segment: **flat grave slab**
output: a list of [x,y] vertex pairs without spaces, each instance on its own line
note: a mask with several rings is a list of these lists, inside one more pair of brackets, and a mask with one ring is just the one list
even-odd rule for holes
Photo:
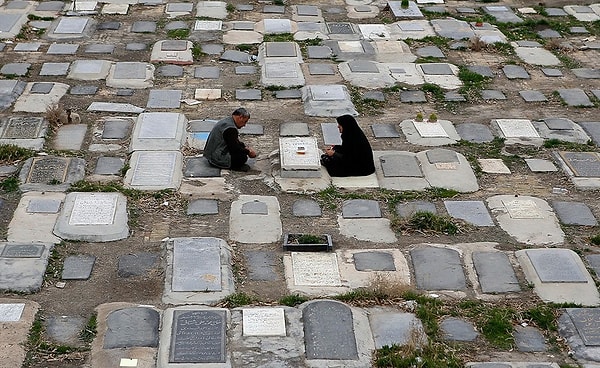
[[564,313],[559,320],[559,327],[561,336],[568,338],[569,344],[575,351],[576,358],[584,359],[592,356],[587,355],[594,352],[600,344],[600,339],[597,331],[598,321],[600,321],[600,310],[597,308],[566,308]]
[[242,310],[243,318],[243,332],[244,336],[286,336],[286,331],[284,309],[282,308],[246,308]]
[[104,123],[102,134],[102,139],[122,139],[126,138],[129,134],[132,125],[131,121],[128,119],[108,118]]
[[53,33],[58,34],[83,34],[86,27],[90,21],[90,18],[86,17],[60,17]]
[[459,254],[454,250],[445,248],[431,247],[424,247],[411,250],[410,254],[415,272],[416,283],[418,288],[422,290],[466,290],[466,281]]
[[[545,338],[543,334],[536,328],[531,326],[517,326],[514,331],[515,344],[518,350],[522,352],[543,352],[547,351],[547,346],[545,342]],[[546,365],[547,368],[551,366]],[[545,366],[542,364],[542,368]]]
[[92,255],[76,255],[74,256],[70,256],[65,259],[63,266],[63,270],[61,275],[61,279],[66,280],[86,280],[89,278],[96,260],[96,257]]
[[542,283],[587,283],[589,278],[581,270],[578,265],[579,258],[575,259],[576,255],[571,250],[563,249],[529,249],[525,251],[531,262],[538,276]]
[[88,128],[87,124],[71,124],[61,126],[55,133],[53,141],[53,148],[59,150],[69,150],[76,151],[81,150],[86,133]]
[[280,90],[275,92],[275,98],[280,99],[300,99],[302,96],[302,91],[298,89],[287,89],[285,90]]
[[444,340],[451,341],[475,341],[479,335],[472,324],[459,318],[453,317],[448,317],[443,319],[440,323],[440,328],[442,331]]
[[12,104],[21,94],[24,91],[27,84],[25,82],[16,80],[0,80],[0,111],[4,110],[11,106]]
[[571,70],[576,76],[576,77],[584,79],[600,79],[600,69],[586,68],[576,68]]
[[336,253],[306,252],[291,252],[291,258],[292,262],[293,286],[315,286],[319,287],[330,286],[341,286],[341,282]]
[[260,89],[236,89],[235,92],[235,98],[238,100],[261,100],[262,98],[262,93]]
[[282,137],[293,136],[307,136],[310,134],[308,124],[303,122],[285,122],[280,125],[280,131],[279,135]]
[[148,99],[146,107],[151,108],[161,108],[165,109],[170,108],[179,108],[182,97],[182,90],[150,90]]
[[387,5],[390,9],[396,18],[404,18],[413,19],[422,18],[423,15],[416,2],[410,1],[407,8],[403,8],[401,5],[401,1],[387,1]]
[[378,202],[373,200],[357,199],[345,200],[342,206],[342,216],[345,218],[379,218],[382,216],[380,207]]
[[326,46],[307,46],[307,54],[309,59],[329,59],[332,55],[332,51],[330,47]]
[[196,67],[194,70],[194,78],[209,79],[218,79],[220,76],[220,68],[218,67],[209,66],[207,67]]
[[496,90],[482,90],[481,93],[482,99],[487,100],[506,100],[506,96],[505,95],[502,91]]
[[561,223],[567,225],[592,226],[597,226],[598,223],[591,210],[585,203],[577,202],[572,202],[554,201],[551,203]]
[[39,74],[41,76],[63,76],[67,75],[71,63],[66,63],[45,63],[43,64]]
[[205,177],[221,177],[221,169],[211,165],[204,157],[193,157],[186,160],[183,175],[188,178]]
[[[37,292],[41,288],[50,253],[54,245],[42,243],[32,244],[7,242],[9,243],[0,243],[0,290],[30,293]],[[19,307],[15,307],[3,318],[10,320],[18,318],[18,311]],[[0,316],[4,315],[0,312]]]
[[124,180],[125,185],[132,188],[143,190],[177,189],[180,186],[182,177],[182,154],[178,151],[134,151],[130,159],[130,164],[131,168],[128,170]]
[[273,34],[292,33],[292,22],[288,19],[265,19],[261,22],[263,22],[264,30],[264,34]]
[[221,273],[220,242],[214,238],[179,238],[174,240],[173,251],[173,264],[172,291],[177,292],[204,291],[221,291]]
[[584,91],[580,89],[559,89],[558,92],[561,98],[568,106],[585,107],[593,107],[594,105]]
[[358,360],[358,349],[355,336],[352,311],[349,307],[340,302],[323,300],[325,301],[314,301],[305,306],[302,312],[302,316],[304,323],[306,356],[308,360],[321,359],[352,360]]
[[413,202],[401,203],[396,204],[396,215],[403,217],[411,217],[418,212],[427,212],[437,214],[437,210],[435,204],[431,202],[425,201],[411,201]]
[[351,100],[350,95],[346,87],[342,85],[310,85],[302,88],[302,99],[304,106],[304,111],[306,115],[311,116],[334,117],[340,116],[346,114],[357,116],[358,114]]
[[530,79],[530,76],[528,72],[522,66],[514,65],[505,65],[502,69],[505,75],[508,79]]
[[193,59],[192,50],[193,44],[191,41],[179,40],[162,40],[154,43],[151,52],[150,62],[155,63],[161,63],[181,65],[188,65],[193,64]]
[[[230,214],[230,233],[229,235],[232,240],[244,243],[269,243],[279,241],[282,235],[282,226],[280,218],[280,208],[276,197],[268,196],[262,196],[240,195],[238,199],[232,203]],[[266,214],[259,215],[243,212],[244,205],[257,202],[263,203],[266,207]]]
[[[453,151],[438,148],[419,152],[416,155],[420,163],[423,173],[428,183],[432,187],[440,187],[452,189],[462,192],[471,192],[476,191],[480,188],[474,173],[466,158],[461,154]],[[443,159],[441,162],[439,158]]]
[[477,159],[482,171],[486,173],[501,174],[510,174],[511,172],[509,168],[507,167],[502,159]]
[[259,281],[280,281],[281,277],[276,270],[279,268],[280,259],[272,251],[256,250],[251,250],[243,252],[246,259],[248,270],[248,276],[250,280]]
[[[541,47],[515,47],[515,52],[519,58],[526,63],[531,65],[546,66],[557,66],[561,64],[561,62],[554,54],[547,50]],[[523,77],[517,75],[523,75],[524,77],[523,71],[519,71],[513,68],[513,70],[508,71],[507,78],[512,79],[518,79]],[[505,75],[507,72],[505,70]]]
[[316,138],[312,137],[283,137],[279,138],[280,144],[281,170],[309,170],[320,171],[321,166],[320,161],[321,152],[318,148]]
[[538,133],[533,125],[530,120],[518,119],[496,119],[495,122],[499,128],[502,135],[506,138],[538,138],[540,137]]
[[74,95],[88,95],[92,96],[96,94],[98,90],[98,87],[93,85],[77,85],[70,88],[69,94]]
[[579,122],[578,125],[580,125],[590,137],[595,144],[598,145],[600,144],[600,122]]
[[1,119],[0,124],[0,144],[12,144],[21,147],[38,151],[43,148],[44,140],[48,127],[48,124],[45,119],[38,117],[12,116],[12,117]]
[[321,123],[321,127],[324,144],[328,146],[333,145],[342,145],[341,135],[337,127],[337,123]]
[[415,144],[423,146],[439,146],[453,144],[457,142],[460,138],[452,122],[447,120],[438,120],[435,122],[430,122],[426,120],[420,122],[412,119],[408,120],[403,120],[400,124],[402,131],[409,142]]
[[427,100],[424,92],[419,90],[415,91],[408,90],[406,91],[402,91],[400,95],[401,102],[410,103],[423,103],[427,102]]
[[539,91],[535,90],[525,90],[523,91],[519,91],[519,95],[526,101],[524,102],[545,102],[548,100],[547,99],[543,93]]
[[297,200],[293,203],[292,208],[292,212],[294,216],[299,217],[320,217],[322,214],[321,208],[317,202],[313,200],[304,200],[300,199],[302,200]]
[[398,154],[383,154],[379,159],[384,177],[424,177],[418,161],[414,155]]
[[112,157],[102,156],[98,158],[94,171],[94,174],[99,175],[120,175],[121,170],[124,166],[125,160],[119,157]]
[[594,152],[571,152],[559,151],[559,155],[568,167],[574,176],[579,177],[600,177],[600,156]]
[[368,251],[366,252],[358,252],[353,254],[354,263],[356,271],[396,271],[396,267],[394,261],[393,255],[387,252],[373,251]]
[[194,30],[197,31],[221,31],[222,29],[222,21],[206,20],[197,20],[194,24]]
[[203,215],[218,214],[218,201],[210,199],[197,199],[192,201],[188,204],[187,211],[187,215]]
[[525,159],[525,161],[529,168],[532,172],[554,172],[559,170],[556,167],[552,162],[552,161],[541,159]]
[[477,226],[494,226],[494,223],[485,205],[482,201],[444,201],[444,204],[450,216],[463,220],[470,224]]
[[20,188],[23,191],[63,191],[70,187],[71,184],[83,179],[85,168],[85,160],[78,158],[68,158],[49,156],[43,157],[36,157],[26,160],[19,174]]
[[261,66],[261,83],[264,85],[274,85],[278,86],[291,87],[304,85],[305,81],[300,64],[296,62],[278,62],[270,61]]
[[400,136],[395,127],[395,124],[376,123],[371,125],[371,128],[375,138],[399,138]]
[[133,129],[129,151],[131,152],[140,150],[147,151],[170,150],[174,151],[180,149],[183,143],[187,121],[184,115],[180,113],[162,112],[153,112],[149,113],[143,113],[138,116]]
[[505,6],[485,6],[481,8],[488,14],[494,17],[497,21],[505,23],[522,23],[523,19],[519,18],[509,7]]
[[155,253],[143,252],[139,253],[122,255],[118,261],[118,270],[117,272],[119,277],[124,278],[139,276],[145,275],[157,265],[159,259],[159,255]]
[[449,137],[447,132],[445,131],[443,126],[439,123],[435,122],[421,122],[413,121],[413,125],[421,137],[426,138],[440,137],[445,138]]
[[68,78],[79,80],[100,80],[106,78],[109,72],[111,66],[111,62],[104,60],[76,60],[71,63],[71,67],[68,76]]
[[118,88],[143,89],[152,87],[153,84],[155,67],[151,64],[140,62],[116,62],[110,70],[106,82],[107,86]]
[[123,239],[128,237],[129,233],[129,228],[127,224],[128,218],[126,207],[126,199],[121,193],[87,193],[73,192],[68,194],[65,200],[63,208],[58,218],[53,232],[58,236],[64,239],[97,242],[105,242]]
[[472,255],[474,266],[477,273],[478,279],[482,292],[487,293],[501,293],[516,292],[520,291],[519,281],[512,266],[508,257],[505,253],[496,251],[488,252],[476,251]]
[[375,349],[380,349],[384,346],[390,346],[395,345],[402,346],[411,343],[420,346],[425,343],[427,339],[421,322],[413,313],[402,313],[390,310],[381,310],[377,308],[371,308],[369,311],[369,320],[375,344]]

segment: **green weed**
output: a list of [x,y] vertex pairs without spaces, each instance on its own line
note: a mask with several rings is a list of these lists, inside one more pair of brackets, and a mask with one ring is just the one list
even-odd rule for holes
[[445,94],[443,89],[439,86],[435,84],[427,83],[420,87],[422,91],[428,94],[433,97],[433,98],[436,102],[440,102],[444,101],[445,97]]
[[51,21],[55,19],[54,17],[44,17],[33,14],[28,14],[27,18],[29,19],[27,20],[38,21]]
[[35,152],[31,150],[14,145],[10,144],[2,144],[0,147],[0,162],[3,164],[8,164],[27,159],[35,155]]
[[550,331],[557,331],[556,313],[556,309],[545,305],[541,305],[530,309],[526,311],[521,315],[523,319],[532,321],[537,327],[543,330]]
[[595,146],[593,141],[589,140],[586,144],[572,142],[564,141],[554,138],[550,139],[544,140],[543,146],[544,148],[565,150],[565,151],[569,151],[586,152],[595,150]]
[[17,177],[9,177],[0,181],[0,189],[5,192],[15,192],[19,190],[19,181]]
[[452,218],[438,215],[428,212],[418,211],[409,218],[407,219],[396,219],[392,220],[392,229],[399,231],[415,231],[426,232],[441,233],[449,235],[454,235],[458,233],[460,229],[459,228]]
[[490,78],[481,75],[470,70],[464,66],[460,66],[458,76],[463,84],[459,91],[467,100],[471,101],[476,99],[480,97],[482,90],[486,88],[490,81]]
[[299,236],[297,240],[299,244],[322,244],[327,242],[327,239],[324,239],[324,236],[320,235],[307,234],[303,234]]
[[198,60],[202,57],[206,55],[203,51],[200,45],[196,44],[194,44],[191,50],[192,51],[192,55],[194,60]]
[[417,347],[410,343],[409,346],[387,345],[375,352],[375,367],[388,368],[388,367],[401,368],[462,368],[464,364],[450,349],[446,349],[443,344],[429,344],[424,347]]
[[583,66],[582,65],[579,61],[568,56],[566,53],[558,51],[559,52],[555,52],[555,55],[559,60],[566,68],[573,69],[581,68]]
[[600,245],[600,234],[596,235],[595,235],[590,238],[590,243],[594,244],[595,245]]
[[283,33],[281,34],[267,34],[263,36],[263,42],[294,42],[293,34],[291,33]]
[[246,52],[253,50],[254,46],[250,44],[238,44],[240,45],[236,45],[236,47],[239,51]]
[[252,297],[242,292],[240,293],[235,293],[227,296],[222,300],[221,304],[226,308],[234,308],[243,306],[251,304],[255,301]]
[[167,37],[171,39],[175,39],[179,40],[186,39],[189,37],[190,31],[189,29],[171,29],[167,31]]
[[228,3],[227,3],[226,7],[226,11],[229,13],[233,13],[236,9],[236,6],[234,4]]
[[125,188],[120,182],[95,183],[82,180],[75,183],[71,185],[69,191],[80,192],[120,192],[129,198],[135,200],[152,195],[136,189]]
[[487,311],[480,324],[479,327],[482,333],[491,344],[499,348],[508,349],[514,344],[514,338],[512,334],[513,328],[512,321],[514,317],[514,311],[510,309],[495,307]]
[[97,315],[93,314],[89,319],[86,325],[79,335],[80,339],[87,344],[91,344],[97,333]]
[[280,304],[292,307],[299,305],[309,300],[309,299],[305,297],[298,294],[292,294],[294,295],[289,295],[282,297],[279,301]]

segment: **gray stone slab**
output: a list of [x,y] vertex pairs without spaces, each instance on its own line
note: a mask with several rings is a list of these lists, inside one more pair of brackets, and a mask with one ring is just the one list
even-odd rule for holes
[[33,198],[29,201],[26,211],[28,213],[56,213],[60,210],[61,202],[60,200],[53,199]]
[[385,102],[385,95],[383,92],[379,91],[365,91],[362,96],[363,100],[370,100],[382,102]]
[[99,23],[96,28],[96,30],[119,30],[121,23],[117,21],[107,21],[105,22]]
[[352,60],[348,62],[349,69],[350,67],[351,72],[358,73],[379,73],[379,70],[377,66],[374,62],[363,60]]
[[255,23],[250,21],[235,21],[232,26],[233,30],[237,30],[252,31],[254,30],[254,27]]
[[298,99],[302,97],[302,93],[301,90],[297,89],[290,89],[286,90],[280,90],[275,92],[275,97],[278,99]]
[[214,238],[178,238],[174,240],[173,253],[173,268],[172,291],[177,292],[202,291],[222,291],[221,279],[220,243],[218,239]]
[[578,266],[570,251],[562,249],[539,249],[537,250],[526,250],[526,253],[530,260],[539,278],[542,283],[586,283],[587,279]]
[[102,156],[98,158],[97,163],[94,170],[94,174],[101,175],[120,175],[121,171],[124,166],[124,159],[117,157],[112,157]]
[[355,33],[353,28],[351,24],[349,23],[335,23],[331,22],[331,23],[328,22],[327,24],[326,22],[327,28],[330,34],[339,34],[350,35]]
[[152,33],[156,32],[157,26],[156,22],[152,21],[136,21],[132,24],[131,28],[131,32],[136,33]]
[[[171,335],[171,345],[169,351],[168,363],[225,363],[226,359],[226,350],[225,348],[227,323],[226,318],[226,312],[221,310],[217,311],[205,310],[175,310],[173,316],[173,321]],[[201,335],[204,339],[197,339]]]
[[192,201],[188,204],[187,211],[187,215],[203,215],[218,214],[218,201],[211,199],[197,199]]
[[297,5],[296,7],[296,11],[297,15],[302,16],[315,17],[319,16],[319,9],[317,6],[309,5]]
[[307,46],[307,52],[308,58],[313,59],[329,59],[332,55],[332,51],[330,47],[326,46]]
[[30,90],[31,95],[32,94],[49,94],[52,90],[54,87],[54,83],[36,82],[34,82]]
[[302,312],[302,316],[304,323],[304,329],[306,356],[308,360],[320,359],[337,360],[358,360],[358,352],[354,332],[352,311],[349,307],[339,302],[327,300],[319,300],[312,302],[305,307]]
[[544,9],[549,17],[567,16],[568,14],[561,8],[546,8]]
[[126,50],[129,51],[144,51],[147,49],[148,45],[144,43],[134,42],[130,43],[127,43],[125,47]]
[[156,267],[160,258],[159,254],[154,253],[142,252],[143,253],[128,254],[120,256],[118,260],[118,276],[124,278],[146,275],[151,269]]
[[249,250],[244,252],[244,257],[245,255],[248,274],[248,279],[255,281],[276,281],[281,279],[278,272],[279,264],[280,261],[278,256],[272,251]]
[[185,177],[221,177],[221,169],[211,165],[204,157],[193,157],[187,159],[185,164],[184,173],[183,173]]
[[182,77],[184,73],[184,69],[182,66],[170,64],[166,64],[168,65],[163,65],[158,67],[156,70],[157,76],[164,77]]
[[381,210],[378,202],[374,200],[358,199],[351,199],[343,202],[342,211],[342,216],[347,219],[352,218],[382,218]]
[[430,164],[441,163],[460,163],[459,159],[455,151],[444,149],[434,149],[426,151],[426,156]]
[[411,201],[413,202],[401,203],[396,204],[396,214],[401,217],[411,217],[418,212],[427,212],[437,214],[436,207],[434,203],[426,201]]
[[368,251],[366,252],[358,252],[353,254],[355,269],[358,271],[396,271],[393,255],[387,252],[375,251]]
[[519,95],[526,101],[524,102],[543,102],[547,101],[547,99],[543,93],[539,91],[535,90],[525,90],[523,91],[519,91]]
[[591,138],[593,142],[597,145],[600,145],[600,122],[579,122],[578,125],[580,125]]
[[0,69],[0,74],[7,75],[23,76],[27,75],[28,72],[31,65],[30,63],[5,63]]
[[525,159],[526,163],[531,171],[534,172],[554,172],[559,170],[556,167],[552,162],[552,161],[541,159]]
[[519,18],[509,7],[503,6],[485,6],[481,8],[487,13],[491,15],[496,18],[497,21],[504,23],[522,23],[523,19]]
[[94,95],[98,92],[98,87],[94,85],[74,85],[76,86],[72,86],[69,92],[72,95]]
[[136,90],[124,88],[126,89],[119,89],[116,91],[116,95],[118,96],[125,97],[130,97],[134,95],[135,91]]
[[563,118],[547,118],[543,120],[549,130],[573,130],[574,128],[574,124],[571,120]]
[[424,329],[420,320],[413,313],[405,313],[385,309],[381,310],[377,308],[373,308],[368,311],[369,322],[376,349],[380,349],[386,346],[393,346],[391,345],[403,346],[410,345],[421,346],[425,343],[427,339],[424,333]]
[[208,66],[210,67],[196,67],[194,70],[194,77],[196,78],[207,79],[218,79],[220,76],[220,68],[218,67]]
[[292,212],[294,216],[299,217],[319,217],[323,214],[319,205],[316,201],[312,200],[304,199],[306,200],[300,199],[302,200],[297,200],[293,203],[292,208]]
[[506,97],[502,91],[496,90],[483,90],[482,89],[481,94],[482,99],[487,100],[506,100]]
[[279,34],[292,33],[291,22],[289,19],[263,19],[264,29],[264,34]]
[[310,134],[308,124],[303,122],[285,122],[280,125],[280,131],[279,135],[283,137],[290,136],[307,136]]
[[425,57],[444,58],[445,56],[441,50],[436,46],[427,46],[419,48],[414,52],[419,56],[422,57]]
[[47,124],[42,117],[27,117],[15,116],[5,120],[2,125],[2,131],[1,138],[6,139],[31,139],[42,138],[45,134],[47,128]]
[[379,160],[385,177],[424,177],[418,161],[415,156],[411,155],[388,154],[380,156]]
[[296,44],[293,42],[265,42],[265,53],[266,57],[293,57],[297,56]]
[[90,44],[92,45],[87,45],[85,49],[84,50],[85,53],[98,54],[110,54],[114,53],[115,45],[105,44]]
[[114,79],[142,79],[146,78],[147,65],[143,63],[131,62],[116,62],[114,70]]
[[401,102],[412,103],[422,103],[427,102],[427,100],[424,92],[419,90],[415,90],[413,91],[407,90],[409,91],[402,91],[400,94],[400,98]]
[[204,53],[208,55],[220,55],[224,50],[224,49],[223,45],[219,44],[203,44],[202,43],[201,48]]
[[43,157],[36,157],[26,160],[19,174],[19,181],[21,182],[20,189],[24,191],[36,190],[43,191],[64,191],[73,183],[77,181],[82,180],[85,174],[85,160],[78,158],[69,158],[49,156]]
[[18,42],[20,43],[16,44],[13,50],[15,52],[37,52],[41,45],[41,43],[37,42]]
[[589,254],[585,256],[585,257],[590,266],[594,271],[596,275],[600,275],[600,254]]
[[520,40],[516,42],[519,47],[521,47],[538,48],[543,47],[541,46],[543,45],[536,41],[526,40]]
[[236,7],[237,10],[242,11],[252,11],[254,9],[253,5],[249,4],[237,4]]
[[569,27],[569,32],[573,34],[588,34],[589,32],[585,27],[579,26]]
[[[45,331],[47,335],[53,342],[70,346],[81,346],[82,344],[80,337],[81,332],[85,327],[87,321],[86,318],[79,316],[71,316],[62,315],[58,316],[46,316],[44,323]],[[65,4],[61,2],[61,4]]]
[[90,18],[84,17],[61,17],[54,31],[55,34],[65,34],[72,35],[83,34],[87,25],[89,24]]
[[529,326],[516,326],[513,333],[516,347],[519,351],[524,352],[542,352],[547,351],[547,347],[545,341],[544,335],[537,329],[533,327]]
[[39,74],[41,76],[62,76],[67,75],[70,64],[70,63],[66,62],[68,63],[45,63],[43,64]]
[[567,308],[566,310],[572,320],[579,335],[586,346],[600,346],[600,334],[598,330],[598,321],[600,321],[600,308]]
[[508,257],[505,253],[496,251],[492,252],[477,251],[473,253],[472,258],[481,288],[482,292],[487,293],[496,293],[519,292],[520,288],[518,279]]
[[595,226],[599,225],[597,221],[590,209],[585,203],[577,202],[572,202],[552,201],[552,206],[556,213],[561,223],[565,225]]
[[324,144],[327,145],[339,145],[342,143],[340,134],[337,127],[337,123],[321,123],[321,128],[323,136]]
[[236,62],[247,64],[251,62],[252,61],[251,57],[249,53],[235,50],[227,50],[220,56],[220,60]]
[[479,334],[471,323],[459,318],[453,317],[449,317],[444,319],[440,323],[440,328],[443,334],[444,340],[450,341],[454,341],[471,342],[476,340]]
[[396,138],[400,137],[400,135],[396,129],[395,124],[391,124],[381,123],[379,124],[372,124],[371,127],[373,133],[375,138]]
[[444,93],[444,101],[453,102],[465,102],[466,98],[461,94],[457,91],[448,91]]
[[61,1],[46,1],[39,3],[36,8],[36,11],[43,12],[41,11],[56,12],[63,10],[65,5],[65,3]]
[[566,163],[573,172],[574,175],[578,177],[600,177],[600,159],[598,154],[590,152],[559,152],[560,156],[564,159]]
[[559,89],[558,92],[560,96],[565,103],[570,106],[581,107],[593,107],[594,105],[584,91],[580,89]]
[[600,79],[600,69],[584,68],[576,68],[570,70],[577,76],[575,77],[586,79]]
[[147,307],[131,307],[116,310],[107,315],[106,323],[107,327],[103,345],[103,349],[116,349],[138,347],[143,347],[158,348],[158,337],[160,321],[160,316],[159,312]]
[[265,5],[263,8],[263,13],[280,14],[284,14],[285,12],[285,6],[281,5]]
[[461,139],[471,142],[476,143],[482,143],[491,142],[494,137],[491,131],[488,126],[482,124],[472,123],[465,123],[454,126],[456,129]]
[[35,244],[6,244],[2,250],[0,254],[1,258],[40,258],[43,256],[45,249],[45,245]]
[[444,204],[450,216],[463,220],[470,224],[477,226],[494,226],[494,223],[483,201],[444,201]]
[[268,215],[268,208],[267,204],[263,202],[258,200],[243,203],[242,207],[241,208],[241,213],[244,214],[267,215]]
[[261,100],[262,98],[262,93],[260,89],[236,89],[235,92],[235,96],[236,100]]
[[545,29],[537,32],[538,36],[539,36],[544,39],[559,38],[561,38],[562,37],[560,33],[554,30],[550,29]]
[[112,119],[105,121],[102,133],[102,139],[123,139],[128,136],[131,129],[132,124],[130,121],[123,119]]
[[47,54],[52,55],[74,55],[77,51],[80,45],[76,44],[60,44],[54,43],[49,46],[49,47],[47,51]]
[[516,65],[505,65],[502,69],[505,75],[508,79],[530,79],[530,76],[528,72],[522,66]]
[[256,74],[257,70],[256,67],[252,66],[236,66],[235,69],[235,73],[238,75],[249,75]]
[[334,66],[330,64],[316,63],[312,63],[308,65],[310,75],[335,75],[335,68]]
[[410,253],[415,274],[416,283],[418,288],[424,290],[466,290],[466,281],[460,257],[457,251],[450,249],[434,247],[425,247],[411,250]]
[[454,74],[452,70],[448,64],[440,64],[433,63],[429,64],[421,64],[420,66],[424,74],[429,75],[452,75]]
[[596,99],[600,100],[600,90],[590,90],[590,91]]
[[179,108],[182,95],[182,90],[150,90],[147,105],[148,108]]
[[64,262],[63,267],[61,278],[64,280],[87,280],[90,276],[94,265],[96,260],[96,257],[92,255],[77,255],[67,257]]
[[80,151],[88,128],[87,124],[68,124],[60,127],[56,132],[55,136],[53,140],[53,145],[54,149],[61,150]]
[[239,129],[239,133],[243,135],[263,135],[264,133],[264,129],[263,125],[257,124],[246,124],[245,126]]

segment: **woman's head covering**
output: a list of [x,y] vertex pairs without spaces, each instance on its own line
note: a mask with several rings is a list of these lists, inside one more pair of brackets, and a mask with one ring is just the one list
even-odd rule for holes
[[357,133],[362,131],[358,125],[357,121],[355,120],[353,116],[346,114],[336,118],[337,123],[342,126],[342,136],[343,138],[348,136],[353,137],[351,136],[356,136]]

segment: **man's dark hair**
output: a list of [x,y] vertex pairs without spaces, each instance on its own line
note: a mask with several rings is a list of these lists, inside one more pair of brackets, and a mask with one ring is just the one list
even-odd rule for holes
[[242,107],[235,109],[234,111],[232,114],[232,115],[237,116],[248,117],[249,119],[250,115],[249,112],[244,108]]

